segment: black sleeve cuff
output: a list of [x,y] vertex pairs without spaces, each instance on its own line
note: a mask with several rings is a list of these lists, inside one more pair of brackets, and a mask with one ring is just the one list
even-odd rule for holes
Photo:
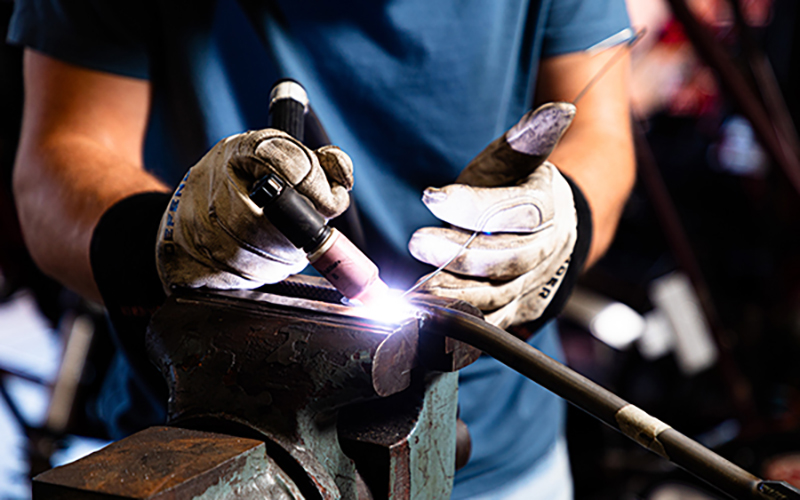
[[145,336],[151,316],[163,303],[166,297],[157,273],[155,249],[159,224],[171,198],[170,194],[153,192],[134,195],[115,204],[102,216],[93,234],[90,251],[90,259],[94,278],[104,302],[112,328],[111,333],[115,345],[124,355],[132,369],[129,375],[138,389],[162,406],[166,404],[167,396],[166,385],[159,371],[150,363],[146,348]]
[[134,195],[115,204],[102,216],[93,234],[90,251],[90,259],[94,278],[106,306],[110,313],[116,310],[125,317],[148,316],[164,302],[165,296],[156,268],[155,255],[156,238],[161,218],[171,198],[170,194],[153,192]]

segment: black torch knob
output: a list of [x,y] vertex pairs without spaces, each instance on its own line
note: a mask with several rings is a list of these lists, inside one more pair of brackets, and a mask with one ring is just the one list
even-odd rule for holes
[[254,186],[250,194],[250,198],[255,204],[263,209],[265,215],[275,227],[289,239],[296,247],[301,248],[308,253],[319,247],[328,236],[331,230],[326,224],[326,220],[317,212],[307,198],[300,194],[278,175],[273,173],[261,178]]

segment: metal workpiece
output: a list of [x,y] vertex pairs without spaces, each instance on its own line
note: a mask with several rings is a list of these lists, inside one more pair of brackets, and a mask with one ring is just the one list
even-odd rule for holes
[[168,427],[153,427],[114,443],[76,462],[49,470],[33,479],[33,498],[55,500],[92,499],[148,499],[243,500],[268,498],[278,500],[303,500],[301,492],[285,472],[271,460],[262,441],[211,433]]
[[[418,359],[421,366],[429,370],[446,372],[457,371],[472,363],[478,359],[482,353],[481,349],[450,336],[435,334],[428,334],[428,330],[420,330],[419,340]],[[483,315],[481,311],[467,302],[444,298],[422,293],[409,295],[410,302],[419,308],[418,321],[422,324],[430,308],[442,309],[461,313],[476,319],[482,319]]]
[[[376,321],[363,313],[363,309],[343,306],[344,297],[341,293],[325,281],[317,277],[297,275],[278,283],[264,286],[255,297],[256,300],[280,301],[289,305],[288,299],[293,298],[311,301],[310,303],[300,302],[294,304],[301,306],[309,306],[319,312],[325,311],[335,315],[340,315],[355,318],[363,318],[368,322]],[[481,351],[477,348],[453,338],[436,335],[422,335],[418,341],[416,362],[423,368],[445,372],[456,371],[474,362],[481,355]],[[483,318],[482,312],[474,306],[464,301],[440,297],[425,293],[415,293],[407,296],[408,302],[419,309],[416,319],[419,323],[420,315],[430,307],[435,307],[461,312],[477,318]]]
[[696,442],[602,387],[546,355],[530,345],[505,331],[474,317],[453,310],[431,306],[422,321],[421,329],[427,334],[452,337],[479,348],[493,357],[652,451],[667,459],[735,499],[800,499],[800,491],[786,483],[762,480]]
[[[169,389],[168,421],[175,425],[217,429],[231,423],[251,430],[266,441],[271,454],[285,469],[293,469],[292,476],[307,498],[369,498],[357,492],[361,479],[356,470],[357,463],[342,452],[338,430],[344,419],[337,414],[346,406],[399,394],[411,387],[413,375],[435,366],[440,371],[454,371],[480,356],[479,350],[462,343],[420,336],[419,317],[413,314],[391,323],[368,316],[366,309],[341,305],[329,284],[320,278],[301,277],[269,290],[288,292],[281,294],[258,291],[187,291],[174,293],[154,316],[147,333],[148,354],[164,376]],[[408,483],[409,487],[394,490],[413,492],[418,479],[450,485],[455,464],[455,373],[446,381],[421,388],[421,404],[402,404],[398,398],[394,412],[409,421],[428,423],[419,428],[413,425],[400,434],[388,432],[378,420],[372,424],[373,436],[383,433],[395,457],[386,463],[397,477],[393,485]],[[441,453],[452,466],[429,474],[428,454]],[[438,307],[450,305],[473,312],[470,306],[455,301],[414,297],[414,303],[429,300]],[[423,498],[420,493],[413,497],[395,493],[385,498]],[[410,436],[421,439],[422,444],[404,445]],[[427,403],[430,398],[446,398],[449,402]],[[435,432],[428,429],[434,423],[441,428]]]

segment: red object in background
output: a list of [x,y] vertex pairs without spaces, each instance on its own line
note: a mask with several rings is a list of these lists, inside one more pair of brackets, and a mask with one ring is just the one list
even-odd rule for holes
[[647,57],[663,57],[665,63],[671,65],[676,76],[667,87],[655,87],[660,92],[666,93],[662,104],[669,115],[675,116],[696,117],[711,115],[719,109],[719,90],[713,72],[698,59],[692,46],[684,32],[683,26],[674,19],[670,19],[662,29],[658,41]]
[[[676,65],[676,70],[679,74],[678,83],[668,90],[669,94],[666,100],[666,108],[669,115],[697,117],[712,115],[718,111],[720,98],[719,91],[713,72],[699,60],[680,23],[672,18],[660,30],[657,47],[672,53],[683,53],[680,57],[681,63]],[[732,42],[735,35],[732,30],[734,14],[731,9],[731,4],[724,0],[696,0],[689,3],[697,19],[724,41]],[[762,27],[769,23],[771,17],[773,0],[741,0],[742,14],[747,24],[754,27]]]
[[687,39],[682,25],[672,17],[662,29],[660,34],[658,43],[668,45],[681,45],[687,43]]
[[741,0],[741,6],[745,21],[749,26],[756,27],[764,27],[770,23],[772,16],[772,10],[773,0]]

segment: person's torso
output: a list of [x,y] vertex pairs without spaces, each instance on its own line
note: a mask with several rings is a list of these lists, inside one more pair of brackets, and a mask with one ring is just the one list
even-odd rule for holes
[[151,50],[151,78],[154,83],[156,108],[148,144],[148,163],[171,182],[178,179],[186,168],[217,141],[230,134],[267,126],[269,88],[277,79],[290,76],[306,86],[311,103],[333,142],[352,157],[355,168],[354,198],[368,235],[368,253],[377,261],[390,284],[406,287],[428,269],[412,260],[405,247],[411,234],[419,227],[439,224],[420,201],[423,188],[451,183],[472,157],[519,119],[530,106],[540,46],[539,3],[522,0],[429,1],[425,0],[359,1],[340,3],[278,0],[274,5],[257,2],[223,0],[199,2],[190,11],[160,2],[161,28],[151,39],[157,46]]

